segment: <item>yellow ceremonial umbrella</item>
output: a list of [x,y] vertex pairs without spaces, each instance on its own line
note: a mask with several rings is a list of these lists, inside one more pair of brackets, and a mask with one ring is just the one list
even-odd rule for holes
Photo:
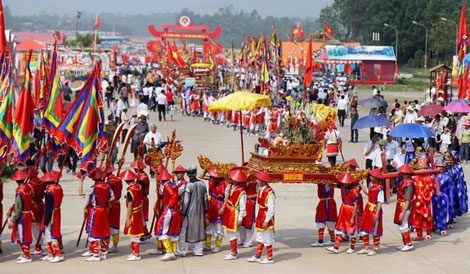
[[[249,92],[243,91],[238,91],[211,103],[208,110],[211,111],[233,111],[250,110],[261,107],[267,107],[271,106],[271,100],[269,96]],[[240,124],[241,144],[242,160],[242,164],[244,164],[243,135],[243,127],[241,113],[240,114]]]

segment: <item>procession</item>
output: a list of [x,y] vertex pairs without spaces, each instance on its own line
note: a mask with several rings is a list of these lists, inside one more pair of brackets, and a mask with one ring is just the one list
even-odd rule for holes
[[[458,22],[448,56],[434,48],[428,53],[428,30],[419,16],[407,28],[426,27],[423,57],[416,53],[403,62],[408,51],[398,46],[403,26],[380,22],[380,31],[365,39],[353,31],[351,35],[327,14],[353,4],[348,1],[323,1],[315,23],[306,16],[283,19],[267,8],[260,16],[233,11],[234,5],[214,10],[214,18],[225,16],[225,23],[186,9],[168,19],[162,12],[154,22],[141,13],[141,21],[129,22],[129,26],[146,26],[132,35],[115,31],[121,28],[114,13],[70,7],[52,24],[32,13],[31,17],[14,15],[27,5],[39,9],[27,0],[20,4],[0,0],[0,255],[0,269],[6,273],[34,272],[125,272],[206,273],[320,271],[328,273],[361,272],[465,272],[468,250],[468,188],[465,176],[470,170],[470,101],[468,37],[465,3],[442,11],[439,23]],[[228,23],[233,15],[239,23],[246,19],[259,29],[235,31]],[[436,31],[433,24],[431,43],[437,44]],[[382,39],[392,28],[397,35]],[[39,24],[26,23],[33,18]]]

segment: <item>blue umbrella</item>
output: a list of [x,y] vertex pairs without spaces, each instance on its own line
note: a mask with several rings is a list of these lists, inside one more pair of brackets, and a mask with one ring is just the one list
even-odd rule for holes
[[387,119],[382,116],[372,115],[368,115],[357,120],[353,127],[353,129],[358,129],[376,127],[387,126],[391,124]]
[[414,124],[408,123],[406,124],[402,124],[395,127],[391,129],[388,133],[388,135],[395,137],[417,138],[427,138],[435,136],[435,134],[428,128],[424,126],[419,124]]
[[383,103],[382,103],[378,100],[374,98],[369,98],[360,102],[360,105],[364,107],[374,109],[372,108],[377,108],[383,106]]

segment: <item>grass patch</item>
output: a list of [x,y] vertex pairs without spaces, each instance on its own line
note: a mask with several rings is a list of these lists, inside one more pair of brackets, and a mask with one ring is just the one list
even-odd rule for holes
[[[429,86],[429,82],[427,81],[413,79],[409,79],[399,78],[394,85],[375,85],[375,86],[381,90],[382,91],[397,91],[399,92],[404,91],[402,92],[411,91],[422,91],[426,90]],[[374,86],[374,85],[362,84],[357,84],[356,87],[362,89],[367,89],[372,90],[372,86]]]

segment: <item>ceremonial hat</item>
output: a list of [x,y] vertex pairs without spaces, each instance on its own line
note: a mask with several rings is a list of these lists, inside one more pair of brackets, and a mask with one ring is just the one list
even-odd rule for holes
[[89,173],[88,177],[93,180],[100,180],[106,177],[107,174],[101,169],[99,168],[95,168],[94,170]]
[[158,181],[165,181],[173,179],[173,177],[166,169],[162,171],[157,178]]
[[339,181],[340,182],[344,184],[351,184],[356,182],[355,178],[349,173],[346,173],[338,179]]
[[231,179],[236,182],[242,183],[247,181],[248,178],[247,177],[243,172],[242,169],[232,169],[229,174],[230,179]]
[[108,175],[107,181],[108,183],[112,183],[121,182],[121,180],[118,176],[110,175],[109,177]]
[[418,169],[418,160],[416,158],[412,158],[409,162],[409,164],[408,164],[411,168],[415,170]]
[[112,167],[110,166],[108,167],[103,167],[103,172],[104,170],[107,174],[112,173],[116,170]]
[[128,169],[126,169],[126,170],[120,173],[119,176],[122,179],[126,181],[132,181],[136,179],[137,177],[137,176],[132,170]]
[[60,172],[56,171],[50,171],[46,173],[39,179],[42,182],[55,182],[59,181],[59,180],[61,176]]
[[354,167],[359,168],[359,166],[356,160],[354,158],[352,159],[347,161],[344,163],[349,163],[350,165]]
[[450,164],[454,162],[455,162],[455,158],[453,157],[451,153],[447,152],[445,155],[445,159],[448,164]]
[[470,126],[470,120],[467,120],[464,124],[464,126]]
[[171,173],[182,172],[186,172],[186,170],[183,166],[179,165],[178,165],[174,171]]
[[29,167],[26,167],[23,171],[27,174],[28,178],[33,178],[38,176],[38,172],[37,169],[32,166],[27,166]]
[[384,179],[384,177],[381,171],[379,171],[381,170],[377,168],[377,169],[370,170],[368,173],[372,176],[373,176],[379,179]]
[[11,178],[11,180],[17,181],[21,181],[25,180],[29,178],[28,174],[23,170],[19,170],[17,171],[16,171],[14,175]]
[[136,161],[132,162],[130,166],[135,169],[145,169],[146,167],[146,165],[141,161]]
[[444,155],[440,154],[438,154],[434,156],[435,164],[435,166],[440,167],[446,167],[447,165]]
[[265,182],[271,182],[271,180],[268,173],[266,172],[261,172],[259,173],[258,173],[254,176],[257,178]]
[[413,174],[414,172],[414,170],[407,164],[405,164],[401,166],[397,169],[400,173],[409,174]]
[[219,171],[217,167],[211,167],[213,168],[209,169],[208,174],[209,172],[209,175],[215,178],[220,178],[224,176],[220,175]]

